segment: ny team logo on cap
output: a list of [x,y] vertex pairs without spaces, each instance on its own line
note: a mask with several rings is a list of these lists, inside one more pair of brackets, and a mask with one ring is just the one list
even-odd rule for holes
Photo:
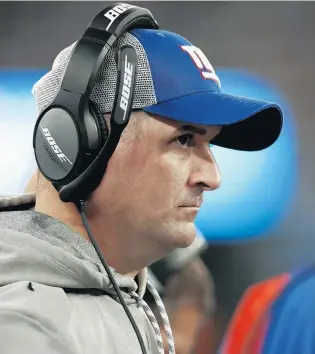
[[181,48],[183,51],[187,52],[199,71],[200,71],[201,76],[205,79],[209,79],[215,81],[221,88],[221,84],[219,79],[215,72],[215,71],[213,67],[205,55],[202,51],[202,50],[195,46],[191,45],[182,45]]

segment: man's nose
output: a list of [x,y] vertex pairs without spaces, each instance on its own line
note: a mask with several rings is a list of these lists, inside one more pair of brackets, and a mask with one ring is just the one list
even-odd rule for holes
[[196,186],[200,187],[204,191],[215,190],[220,187],[221,182],[221,178],[219,170],[216,162],[213,156],[210,151],[210,153],[207,157],[196,156],[195,166],[190,176],[189,183],[192,187],[196,187]]

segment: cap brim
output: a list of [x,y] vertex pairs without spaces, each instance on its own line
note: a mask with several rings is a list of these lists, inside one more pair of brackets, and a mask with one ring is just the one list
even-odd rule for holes
[[281,132],[283,120],[282,110],[277,104],[259,100],[222,93],[206,92],[199,92],[143,108],[145,112],[187,123],[203,125],[218,125],[223,127],[220,133],[211,143],[212,144],[232,149],[248,151],[255,151],[264,149],[272,145],[277,139]]

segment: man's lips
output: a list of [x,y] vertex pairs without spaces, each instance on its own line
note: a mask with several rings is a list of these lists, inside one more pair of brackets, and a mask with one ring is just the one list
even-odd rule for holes
[[195,208],[200,208],[202,205],[203,201],[201,197],[196,200],[192,202],[183,204],[184,205],[180,205],[180,207]]

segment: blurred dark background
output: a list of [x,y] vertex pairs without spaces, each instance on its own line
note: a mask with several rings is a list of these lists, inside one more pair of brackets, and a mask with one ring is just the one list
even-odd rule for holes
[[[315,168],[314,159],[315,143],[313,139],[315,131],[314,106],[315,56],[315,3],[309,2],[174,2],[145,2],[130,2],[150,9],[158,20],[161,27],[181,34],[205,52],[214,67],[233,67],[253,71],[276,84],[291,104],[296,120],[298,147],[298,184],[294,193],[293,202],[283,221],[263,238],[239,244],[210,245],[203,255],[204,260],[213,274],[222,322],[224,327],[242,293],[248,285],[272,275],[313,261],[315,244],[314,228],[315,224],[314,212],[315,208],[314,197]],[[104,2],[0,2],[0,67],[17,68],[46,68],[50,67],[57,53],[63,48],[74,42],[94,15],[104,8]]]

